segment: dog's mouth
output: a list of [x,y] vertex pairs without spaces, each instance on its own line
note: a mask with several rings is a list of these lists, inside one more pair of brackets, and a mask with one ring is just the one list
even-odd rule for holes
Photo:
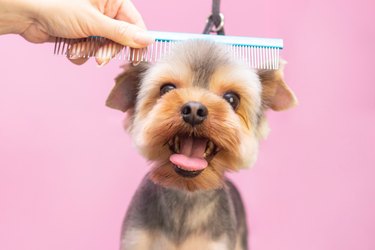
[[177,135],[168,141],[169,147],[173,154],[170,156],[169,160],[173,163],[175,172],[181,176],[190,178],[198,176],[208,165],[208,163],[218,151],[218,147],[212,141],[207,138],[200,137],[196,137],[192,135]]

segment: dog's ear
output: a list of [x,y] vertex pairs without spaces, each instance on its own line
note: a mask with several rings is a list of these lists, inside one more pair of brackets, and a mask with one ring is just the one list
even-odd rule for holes
[[142,75],[148,68],[148,63],[140,63],[136,66],[129,64],[124,66],[124,72],[115,78],[115,85],[111,92],[106,101],[106,105],[111,108],[120,110],[124,112],[128,111],[130,109],[134,108],[141,81]]
[[271,108],[272,110],[279,111],[288,109],[297,105],[298,101],[293,92],[286,84],[283,79],[283,72],[285,61],[280,62],[280,70],[259,70],[258,74],[262,84],[262,104],[265,109]]

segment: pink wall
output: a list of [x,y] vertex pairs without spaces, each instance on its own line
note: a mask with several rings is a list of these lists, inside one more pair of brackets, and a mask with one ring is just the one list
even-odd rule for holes
[[[226,18],[227,34],[285,38],[283,56],[289,63],[286,69],[286,79],[299,97],[299,108],[283,113],[269,113],[272,134],[262,145],[259,160],[254,169],[231,175],[241,190],[247,207],[251,229],[251,245],[253,250],[375,250],[375,83],[373,74],[375,50],[374,1],[366,0],[351,1],[325,0],[307,1],[279,1],[259,0],[245,1],[223,0],[222,9]],[[113,84],[113,79],[119,72],[120,62],[113,62],[103,68],[97,68],[92,62],[84,66],[74,66],[63,58],[52,56],[52,44],[32,45],[15,36],[1,36],[0,44],[0,250],[89,250],[118,249],[120,224],[130,199],[142,177],[148,170],[146,163],[139,157],[121,127],[122,114],[104,107],[104,101]],[[201,32],[210,7],[210,1],[134,0],[150,29],[172,31]]]

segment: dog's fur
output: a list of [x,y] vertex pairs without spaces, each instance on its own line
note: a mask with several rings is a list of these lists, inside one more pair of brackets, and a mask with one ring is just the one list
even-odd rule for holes
[[[268,128],[264,113],[268,109],[283,110],[296,105],[296,98],[283,80],[283,62],[279,70],[253,70],[233,59],[229,53],[220,45],[206,41],[188,41],[176,46],[170,55],[156,64],[141,63],[137,66],[129,65],[121,75],[117,77],[116,84],[107,101],[108,106],[128,113],[125,125],[141,154],[152,163],[152,169],[146,176],[134,196],[123,225],[121,250],[159,249],[165,250],[180,249],[248,249],[245,211],[239,193],[232,183],[224,177],[225,171],[233,171],[252,165],[256,160],[259,140],[267,136]],[[173,165],[169,159],[178,142],[179,136],[203,138],[213,143],[214,151],[206,157],[208,165],[202,172],[189,177],[180,173],[181,168]],[[202,123],[194,126],[184,121],[181,114],[181,108],[185,103],[194,101],[207,107],[208,115]],[[235,93],[239,98],[239,105],[234,109],[223,97],[226,93]],[[162,95],[161,88],[166,84],[173,84],[176,88]]]

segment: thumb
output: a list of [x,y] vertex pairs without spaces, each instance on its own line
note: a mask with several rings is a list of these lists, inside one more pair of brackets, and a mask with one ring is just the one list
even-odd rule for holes
[[105,37],[120,44],[134,48],[141,48],[146,46],[154,42],[154,37],[148,34],[147,31],[133,24],[128,23],[124,21],[117,20],[101,14],[101,18],[97,20],[99,21],[97,26],[96,24],[94,30],[96,35]]

